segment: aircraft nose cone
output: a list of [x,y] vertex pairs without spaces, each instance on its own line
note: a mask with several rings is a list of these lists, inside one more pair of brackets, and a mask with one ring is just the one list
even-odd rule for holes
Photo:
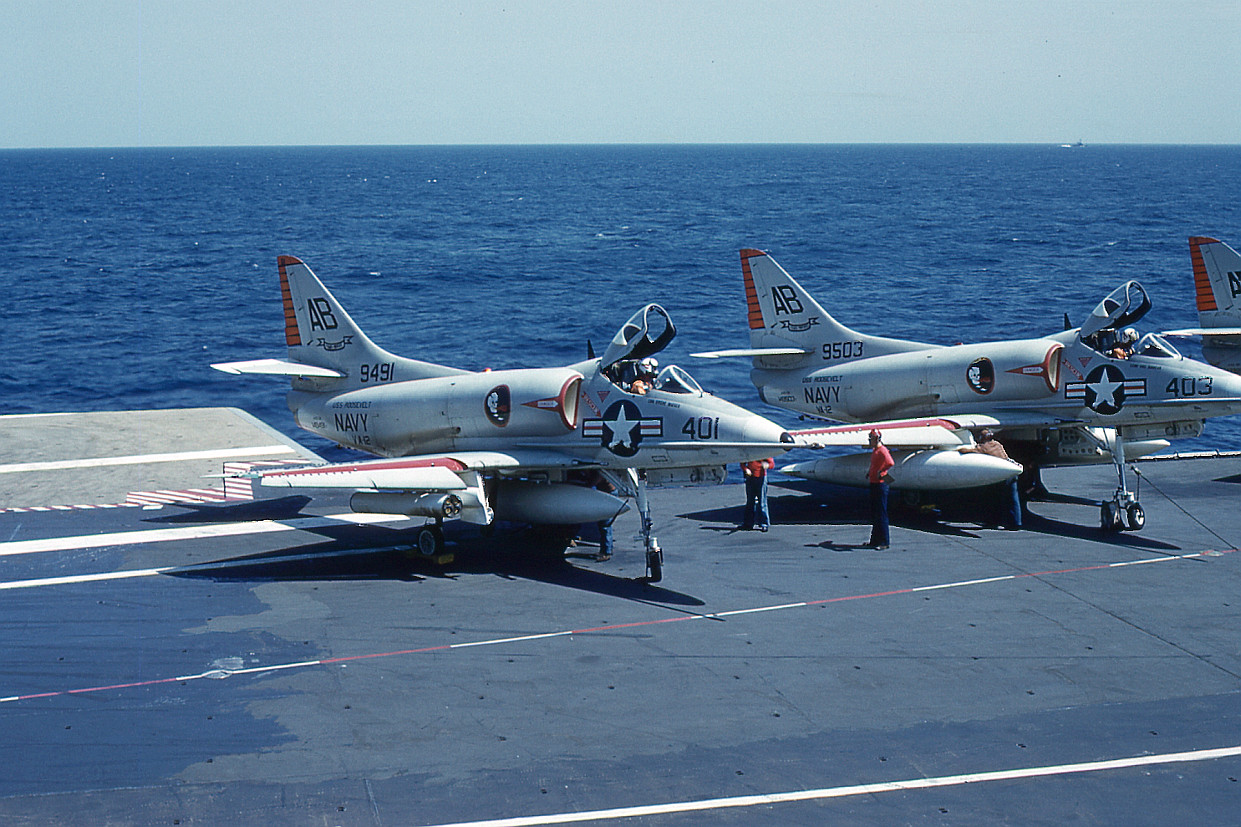
[[743,432],[744,441],[760,443],[783,443],[788,444],[792,447],[792,437],[780,426],[761,416],[755,415],[746,423]]

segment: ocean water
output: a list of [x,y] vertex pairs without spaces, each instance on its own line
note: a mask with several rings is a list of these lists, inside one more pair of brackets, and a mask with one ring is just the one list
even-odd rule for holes
[[[474,369],[568,364],[585,356],[588,339],[600,349],[635,309],[652,300],[668,308],[680,333],[663,358],[688,368],[707,389],[792,426],[795,416],[759,403],[744,360],[699,361],[689,352],[748,345],[738,249],[765,248],[842,322],[868,332],[945,343],[1032,336],[1061,329],[1065,312],[1078,324],[1104,295],[1128,278],[1141,280],[1156,303],[1142,330],[1195,326],[1187,236],[1203,234],[1241,245],[1241,147],[1041,146],[667,146],[274,148],[0,151],[0,320],[0,414],[216,405],[238,406],[320,451],[325,446],[293,427],[279,378],[225,376],[207,367],[212,362],[285,355],[275,257],[295,254],[310,265],[376,342],[403,355]],[[1241,449],[1241,421],[1214,420],[1203,437],[1181,447]]]

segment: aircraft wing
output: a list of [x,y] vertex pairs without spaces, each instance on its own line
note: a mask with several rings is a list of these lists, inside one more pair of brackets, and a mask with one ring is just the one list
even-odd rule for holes
[[830,425],[825,427],[790,431],[796,445],[801,447],[866,446],[870,430],[879,430],[886,445],[890,448],[954,448],[973,443],[970,429],[989,428],[999,431],[1008,428],[1055,427],[1080,423],[1051,418],[1044,414],[1017,411],[1013,412],[998,412],[994,415],[971,415]]
[[[846,446],[867,446],[870,430],[880,430],[885,445],[902,448],[959,447],[970,443],[972,438],[962,429],[992,424],[996,422],[971,422],[966,426],[957,421],[941,418],[924,419],[897,420],[839,425],[810,429],[789,431],[797,445],[808,447]],[[988,416],[971,419],[990,419]]]
[[448,455],[426,455],[311,466],[299,468],[252,472],[246,475],[258,480],[262,486],[294,488],[330,488],[366,490],[453,491],[469,487],[460,474],[471,471],[478,472],[569,467],[579,467],[578,463],[563,454],[547,451],[519,451],[515,452],[461,452]]

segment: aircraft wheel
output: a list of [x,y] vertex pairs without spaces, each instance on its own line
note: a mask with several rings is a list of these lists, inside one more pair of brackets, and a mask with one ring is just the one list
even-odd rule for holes
[[1126,511],[1126,519],[1129,530],[1138,531],[1144,527],[1145,523],[1145,518],[1144,511],[1138,502],[1129,505]]
[[1101,504],[1101,529],[1105,532],[1111,532],[1117,530],[1117,512],[1111,502],[1105,502]]
[[427,525],[418,530],[415,540],[416,546],[420,554],[425,557],[432,557],[443,552],[444,548],[444,538],[442,530],[436,525]]

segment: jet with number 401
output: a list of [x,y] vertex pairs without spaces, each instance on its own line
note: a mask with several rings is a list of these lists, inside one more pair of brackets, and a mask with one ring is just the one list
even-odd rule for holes
[[288,358],[213,364],[224,372],[285,375],[293,382],[287,400],[299,426],[340,444],[384,459],[252,473],[265,486],[349,489],[354,511],[422,516],[430,522],[418,530],[415,544],[423,554],[438,555],[443,549],[442,521],[456,518],[484,526],[500,520],[541,524],[572,524],[610,520],[627,508],[624,499],[582,483],[577,472],[600,471],[623,496],[637,499],[650,582],[661,579],[662,553],[652,532],[647,486],[723,483],[726,464],[764,458],[792,447],[790,437],[777,424],[705,392],[686,371],[671,365],[649,378],[639,376],[676,334],[669,315],[658,304],[644,306],[618,331],[603,356],[563,367],[474,372],[396,356],[371,342],[309,268],[297,258],[282,255],[278,260]]
[[[1140,530],[1146,519],[1136,494],[1126,485],[1125,462],[1167,446],[1166,440],[1200,435],[1206,418],[1241,413],[1241,377],[1183,356],[1156,333],[1140,337],[1132,327],[1152,306],[1141,284],[1130,280],[1105,298],[1081,327],[1038,338],[947,346],[866,335],[840,324],[764,251],[741,250],[751,348],[694,355],[753,357],[752,379],[765,402],[815,417],[850,424],[793,432],[800,442],[864,446],[868,430],[879,429],[897,464],[890,474],[894,488],[921,489],[965,488],[1010,480],[1023,469],[1018,464],[981,453],[960,452],[974,443],[970,429],[990,428],[998,433],[1012,457],[1035,471],[1039,466],[1113,462],[1119,484],[1112,500],[1101,503],[1102,528]],[[792,475],[838,483],[864,485],[869,455],[857,454],[798,463],[780,470]]]

